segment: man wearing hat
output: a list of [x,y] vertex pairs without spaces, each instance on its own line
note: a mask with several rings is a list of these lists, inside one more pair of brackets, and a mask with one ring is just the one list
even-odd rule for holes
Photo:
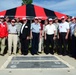
[[7,25],[4,21],[4,16],[0,16],[0,44],[1,42],[0,47],[1,51],[0,49],[0,55],[4,56],[2,55],[4,55],[5,43],[6,38],[8,35]]
[[38,17],[38,21],[41,27],[41,34],[39,38],[39,44],[38,53],[41,53],[42,52],[43,44],[43,34],[42,36],[43,29],[42,18],[43,17]]
[[72,51],[71,49],[72,58],[73,56],[76,60],[76,21],[74,17],[72,17],[71,21],[73,22],[70,24],[71,36],[71,44],[72,42],[71,46],[72,45],[71,47]]
[[5,21],[9,27],[10,24],[10,20],[8,16],[5,17]]
[[20,30],[22,26],[22,23],[20,22],[20,18],[16,17],[18,18],[14,18],[16,19],[16,23],[15,24],[17,25],[18,37],[18,49],[19,49],[18,51],[21,55],[21,44],[19,36],[20,36]]
[[59,24],[57,16],[54,20],[54,21],[53,25],[54,23],[56,30],[56,39],[54,41],[54,48],[57,53],[58,53],[58,46],[59,48],[58,41],[58,34]]
[[20,32],[20,37],[21,47],[21,51],[22,55],[27,55],[28,53],[29,42],[30,32],[30,22],[29,24],[27,18],[23,17],[25,18],[22,18],[23,22]]
[[[18,37],[17,32],[18,34],[17,29],[17,27],[15,23],[16,22],[14,18],[13,20],[12,18],[11,23],[8,27],[8,54],[11,55],[11,53],[15,55],[17,50],[17,43]],[[12,50],[12,42],[13,44],[13,53]]]
[[67,54],[68,47],[67,49],[68,45],[68,41],[69,29],[69,24],[70,23],[66,22],[65,16],[62,16],[61,19],[61,23],[59,25],[59,40],[60,46],[59,44],[60,47],[59,52],[60,50],[60,54],[65,55]]
[[32,55],[37,54],[38,56],[38,48],[39,42],[39,38],[41,34],[40,35],[41,29],[41,27],[38,21],[38,18],[36,16],[34,19],[34,23],[31,24],[31,34],[32,44],[32,48],[31,53]]
[[[72,51],[71,46],[71,42],[70,33],[69,31],[68,42],[68,53],[71,54],[71,49]],[[69,23],[69,27],[70,26],[72,22],[71,21],[71,17],[69,16],[67,16],[67,20],[65,20]]]
[[69,24],[70,26],[71,22],[71,19],[68,15],[67,21]]
[[[45,28],[45,34],[46,46],[46,52],[45,50],[46,54],[52,53],[50,54],[54,54],[53,48],[54,46],[54,42],[56,35],[56,29],[54,24],[53,23],[53,19],[51,18],[49,19],[49,23]],[[50,47],[51,47],[51,48],[50,49]]]

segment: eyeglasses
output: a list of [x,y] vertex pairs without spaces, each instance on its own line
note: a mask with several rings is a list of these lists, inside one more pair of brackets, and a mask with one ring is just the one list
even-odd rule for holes
[[11,21],[11,23],[16,23],[13,21]]
[[4,19],[5,18],[0,18],[0,19]]

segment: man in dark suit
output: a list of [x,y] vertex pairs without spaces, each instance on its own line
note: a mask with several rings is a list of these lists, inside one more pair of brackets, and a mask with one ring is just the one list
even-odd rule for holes
[[20,31],[20,37],[21,47],[21,51],[22,55],[27,55],[28,53],[29,40],[30,32],[30,24],[26,21],[29,21],[25,18],[22,18],[23,22],[23,24]]

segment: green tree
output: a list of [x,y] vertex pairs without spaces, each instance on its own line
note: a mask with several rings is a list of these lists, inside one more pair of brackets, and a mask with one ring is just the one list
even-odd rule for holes
[[30,4],[34,1],[32,0],[22,0],[22,5],[26,4]]

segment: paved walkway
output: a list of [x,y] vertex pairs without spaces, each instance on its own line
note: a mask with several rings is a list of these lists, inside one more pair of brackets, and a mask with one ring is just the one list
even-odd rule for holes
[[[68,56],[64,56],[55,54],[55,56],[56,56],[67,62],[69,64],[75,68],[73,69],[63,69],[65,70],[61,69],[55,70],[57,69],[53,70],[54,69],[48,70],[10,70],[12,69],[8,70],[1,70],[0,68],[0,75],[76,75],[76,60],[75,59]],[[0,67],[4,64],[9,57],[7,54],[4,56],[0,56]],[[41,56],[45,55],[46,54],[41,54]],[[28,56],[31,54],[27,55]],[[17,54],[17,56],[18,56],[18,55]]]

